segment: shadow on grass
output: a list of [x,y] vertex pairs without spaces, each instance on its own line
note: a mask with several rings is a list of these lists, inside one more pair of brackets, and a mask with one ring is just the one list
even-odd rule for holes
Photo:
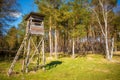
[[45,65],[45,69],[48,70],[49,70],[56,67],[57,66],[63,63],[60,61],[53,61]]

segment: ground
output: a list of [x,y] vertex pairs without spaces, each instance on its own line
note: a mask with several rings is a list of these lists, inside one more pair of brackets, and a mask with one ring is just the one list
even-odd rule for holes
[[22,74],[20,71],[21,67],[21,60],[18,61],[15,67],[15,70],[13,71],[17,71],[20,73],[13,74],[12,76],[8,77],[7,74],[8,69],[10,66],[10,61],[1,61],[0,64],[0,80],[120,80],[120,55],[117,55],[117,54],[114,56],[112,61],[109,61],[105,59],[103,55],[93,54],[89,54],[89,55],[82,57],[78,57],[74,59],[73,59],[70,57],[64,57],[57,60],[51,59],[49,59],[45,68],[47,69],[44,71],[41,69],[40,69],[35,72],[36,71],[31,71],[27,74]]

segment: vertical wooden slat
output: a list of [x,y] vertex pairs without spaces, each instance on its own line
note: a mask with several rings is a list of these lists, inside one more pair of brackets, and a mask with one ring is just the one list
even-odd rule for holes
[[42,49],[43,61],[43,70],[45,70],[45,66],[44,68],[45,64],[45,57],[44,46],[44,39],[43,37],[42,45]]
[[29,36],[28,43],[27,51],[26,60],[26,64],[25,62],[26,66],[26,73],[28,73],[28,65],[29,61],[30,49],[30,38]]
[[26,40],[24,44],[24,48],[23,59],[22,68],[22,72],[26,71],[25,70],[25,63],[26,51]]
[[[40,56],[40,46],[37,47],[38,51],[38,55],[37,53],[38,56],[37,63],[37,70],[39,68]],[[39,36],[37,36],[37,44],[39,44]]]

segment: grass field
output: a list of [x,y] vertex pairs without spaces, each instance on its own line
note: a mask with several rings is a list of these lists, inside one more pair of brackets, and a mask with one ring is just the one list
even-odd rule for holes
[[[74,59],[67,57],[61,58],[57,60],[50,60],[48,61],[46,66],[46,70],[44,71],[41,69],[40,69],[35,72],[36,71],[32,71],[27,74],[22,74],[21,72],[17,74],[14,74],[10,77],[7,76],[7,71],[10,65],[10,61],[1,61],[0,64],[0,80],[120,80],[120,56],[118,55],[114,56],[112,61],[108,61],[105,59],[104,59],[103,55],[94,54],[90,54],[85,57],[78,57]],[[19,72],[21,68],[21,60],[19,60],[16,65],[14,70]]]

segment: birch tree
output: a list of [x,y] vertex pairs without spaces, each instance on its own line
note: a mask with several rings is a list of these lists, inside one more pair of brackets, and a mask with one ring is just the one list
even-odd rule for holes
[[111,43],[112,41],[112,45],[110,48],[108,44],[110,43],[108,42],[110,38],[110,33],[108,33],[109,29],[110,24],[109,26],[108,22],[109,24],[111,20],[110,21],[110,17],[113,17],[108,14],[112,13],[110,12],[114,10],[112,9],[116,6],[117,0],[99,0],[95,1],[97,0],[92,0],[92,4],[93,4],[92,8],[91,8],[95,15],[98,23],[103,36],[105,40],[106,56],[107,59],[110,60],[112,59],[113,49],[114,38],[113,37]]

